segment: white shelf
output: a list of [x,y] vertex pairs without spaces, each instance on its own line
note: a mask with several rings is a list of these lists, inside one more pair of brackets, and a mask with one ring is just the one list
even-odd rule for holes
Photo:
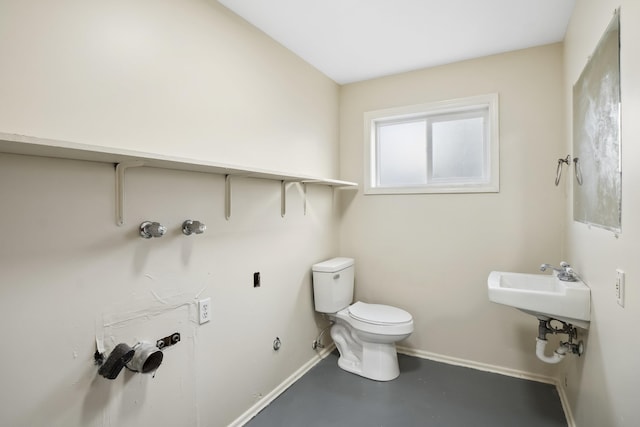
[[108,163],[116,165],[116,223],[121,226],[124,222],[124,194],[125,186],[124,175],[126,169],[139,166],[209,173],[225,175],[226,179],[225,192],[225,217],[229,219],[231,212],[231,177],[245,177],[280,181],[282,185],[282,194],[281,213],[283,217],[286,210],[286,197],[285,184],[295,182],[322,185],[338,188],[357,189],[358,183],[303,175],[295,175],[269,170],[231,165],[195,159],[170,156],[115,148],[105,147],[5,133],[0,133],[0,153],[4,153]]
[[91,161],[106,163],[121,164],[142,162],[143,166],[237,176],[292,182],[304,182],[325,185],[335,187],[357,187],[358,183],[303,175],[297,175],[262,169],[245,167],[187,158],[98,146],[12,134],[0,133],[0,152],[45,157]]

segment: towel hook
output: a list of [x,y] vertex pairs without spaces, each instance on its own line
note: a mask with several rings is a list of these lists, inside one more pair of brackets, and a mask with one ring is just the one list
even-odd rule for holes
[[562,175],[562,168],[564,163],[568,166],[569,166],[571,162],[571,157],[569,154],[564,158],[559,158],[558,161],[556,173],[555,185],[558,186]]

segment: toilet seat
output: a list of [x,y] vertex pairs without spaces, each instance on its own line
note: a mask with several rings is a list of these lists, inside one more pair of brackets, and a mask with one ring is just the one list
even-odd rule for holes
[[376,304],[369,304],[361,302],[357,302],[337,313],[336,312],[335,317],[347,323],[356,330],[372,334],[393,336],[394,335],[402,335],[412,333],[414,328],[412,316],[407,312],[396,307]]
[[348,307],[349,314],[353,318],[360,321],[376,325],[393,325],[411,322],[412,318],[411,314],[399,308],[391,306],[379,304],[370,304],[361,302],[357,302]]

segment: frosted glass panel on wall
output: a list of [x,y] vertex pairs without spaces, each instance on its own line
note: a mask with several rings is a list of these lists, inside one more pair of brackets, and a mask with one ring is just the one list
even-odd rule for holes
[[388,124],[379,124],[377,131],[379,154],[377,158],[379,162],[378,169],[379,186],[397,186],[423,184],[427,182],[427,162],[426,121],[418,121]]
[[573,184],[573,204],[574,220],[614,231],[621,231],[620,109],[619,26],[619,12],[618,10],[573,89],[573,141],[574,171],[581,179],[581,185],[576,178]]
[[442,121],[434,121],[432,125],[432,175],[433,179],[468,178],[482,178],[484,166],[484,127],[483,118],[475,118],[450,120]]

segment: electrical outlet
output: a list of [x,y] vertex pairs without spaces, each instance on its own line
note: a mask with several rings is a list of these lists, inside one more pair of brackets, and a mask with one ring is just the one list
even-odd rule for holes
[[617,269],[616,274],[617,272],[615,290],[616,288],[616,299],[619,306],[624,307],[625,285],[625,274],[623,270]]
[[199,324],[203,324],[210,321],[212,313],[211,312],[211,298],[207,298],[199,301]]

